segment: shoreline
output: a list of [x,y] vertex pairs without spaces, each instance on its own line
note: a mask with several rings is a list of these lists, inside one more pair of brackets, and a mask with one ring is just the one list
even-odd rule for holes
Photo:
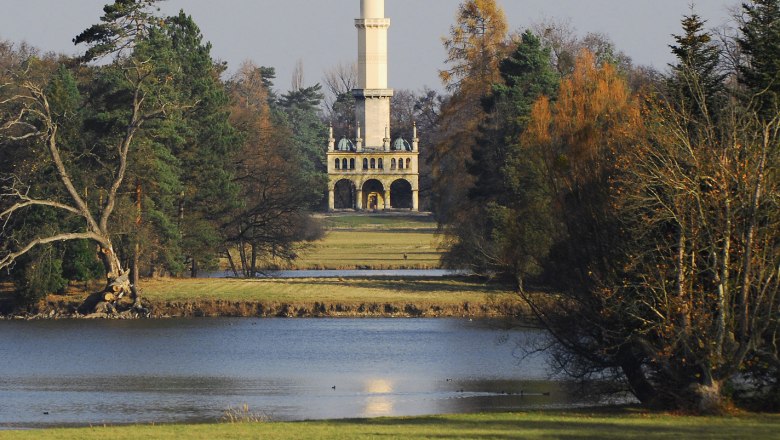
[[458,305],[426,305],[411,303],[371,302],[349,303],[340,302],[330,303],[317,301],[311,302],[291,302],[233,301],[216,299],[192,301],[167,301],[161,302],[144,300],[144,306],[151,311],[146,317],[131,311],[120,312],[115,314],[97,313],[83,315],[76,312],[80,302],[48,301],[29,311],[14,313],[0,314],[0,320],[46,320],[69,319],[161,319],[184,318],[296,318],[302,319],[323,318],[513,318],[528,321],[533,320],[527,307],[519,303],[502,302],[495,304],[472,304],[468,302]]
[[132,310],[128,302],[117,303],[119,313],[95,313],[84,315],[77,313],[78,308],[96,286],[73,283],[66,292],[49,295],[35,304],[16,310],[8,298],[4,304],[0,301],[0,319],[71,319],[96,318],[109,319],[227,317],[294,318],[452,318],[516,318],[535,321],[529,308],[508,286],[464,277],[365,277],[349,278],[186,279],[179,278],[147,279],[142,283],[141,298],[144,311]]

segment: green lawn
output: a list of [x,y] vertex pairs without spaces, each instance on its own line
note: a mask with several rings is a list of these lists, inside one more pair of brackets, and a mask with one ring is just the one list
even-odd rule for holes
[[153,301],[187,301],[210,300],[239,301],[296,302],[356,303],[367,302],[404,304],[410,302],[417,304],[459,305],[468,302],[476,304],[492,301],[510,300],[517,301],[516,297],[508,287],[462,278],[406,278],[381,277],[377,278],[301,278],[279,279],[160,279],[142,280],[142,296]]
[[384,269],[417,269],[436,268],[440,267],[441,247],[441,239],[435,234],[436,224],[431,216],[422,214],[403,214],[394,213],[373,215],[359,214],[331,214],[318,216],[327,230],[325,239],[311,244],[299,252],[299,257],[291,267],[295,269],[350,269],[361,268]]
[[[437,224],[430,214],[409,214],[397,213],[373,214],[343,213],[314,215],[325,228],[325,238],[312,243],[302,243],[297,250],[298,258],[290,264],[280,261],[269,262],[267,266],[285,269],[429,269],[436,269],[440,267],[442,240],[436,233]],[[219,262],[222,269],[228,268],[227,258]],[[239,258],[234,251],[234,258]]]
[[[447,317],[530,317],[528,310],[510,285],[494,282],[488,282],[472,277],[350,277],[346,278],[270,278],[245,279],[223,278],[170,278],[142,279],[140,285],[141,298],[148,301],[155,317],[226,316],[288,316],[309,317],[313,316],[356,317],[382,316]],[[38,314],[60,313],[78,307],[91,292],[101,287],[97,284],[85,286],[76,282],[64,293],[50,294],[38,304]],[[0,284],[0,299],[10,293],[2,293]]]
[[527,413],[503,413],[352,420],[318,421],[283,423],[247,423],[225,424],[140,426],[19,431],[0,431],[0,439],[131,439],[144,438],[167,439],[202,439],[206,440],[230,438],[281,439],[358,439],[372,438],[395,439],[442,439],[446,438],[499,439],[519,438],[530,439],[712,439],[776,439],[780,430],[780,415],[750,415],[735,417],[702,417],[631,413],[627,412],[618,414],[575,412],[531,412]]
[[439,241],[433,232],[403,231],[350,231],[330,230],[323,240],[312,244],[310,248],[300,252],[299,259],[294,262],[294,267],[298,269],[349,269],[362,268],[385,269],[408,268],[438,268],[441,254],[439,250]]

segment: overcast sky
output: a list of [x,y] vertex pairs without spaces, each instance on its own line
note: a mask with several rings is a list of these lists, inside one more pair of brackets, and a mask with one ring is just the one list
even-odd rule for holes
[[[164,12],[171,14],[183,9],[195,19],[205,38],[213,44],[213,57],[227,62],[232,71],[244,60],[277,68],[277,89],[289,89],[291,72],[298,59],[303,60],[306,83],[320,82],[325,70],[339,63],[350,63],[356,60],[356,31],[353,20],[359,16],[359,0],[168,0],[160,3]],[[499,0],[505,11],[512,30],[523,29],[533,22],[548,18],[569,20],[579,33],[601,32],[610,36],[619,48],[637,63],[664,69],[671,58],[668,47],[672,40],[671,34],[680,32],[680,18],[689,11],[690,0]],[[386,16],[392,19],[390,31],[390,86],[397,89],[441,88],[437,74],[445,57],[441,41],[453,23],[459,0],[386,0]],[[71,39],[90,25],[98,22],[103,7],[110,0],[0,0],[0,38],[13,41],[25,41],[43,50],[74,54],[84,50],[73,46]],[[713,27],[725,23],[730,15],[729,8],[737,4],[739,0],[697,0],[696,11]]]

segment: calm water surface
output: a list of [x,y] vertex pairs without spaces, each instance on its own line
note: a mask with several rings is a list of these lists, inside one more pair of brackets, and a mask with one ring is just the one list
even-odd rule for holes
[[516,344],[528,344],[544,335],[535,330],[509,330],[499,321],[448,319],[196,319],[192,320],[72,321],[0,321],[0,428],[80,424],[211,421],[221,418],[227,409],[248,405],[250,411],[278,420],[388,416],[502,410],[563,405],[569,401],[546,377],[543,358],[518,360]]

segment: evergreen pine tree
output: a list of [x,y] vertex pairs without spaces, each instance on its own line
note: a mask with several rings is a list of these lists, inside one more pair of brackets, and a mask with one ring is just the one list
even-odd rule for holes
[[746,88],[749,94],[749,98],[756,97],[758,107],[763,115],[767,117],[773,117],[780,109],[780,0],[753,0],[742,4],[745,19],[740,28],[741,36],[736,39],[745,59],[739,67],[739,80]]
[[684,17],[682,21],[684,35],[673,35],[677,45],[669,45],[678,61],[671,66],[671,74],[667,81],[667,85],[669,97],[683,114],[690,115],[692,124],[706,122],[702,120],[713,118],[724,102],[723,94],[723,81],[725,76],[719,72],[720,50],[713,42],[710,34],[704,30],[704,22],[696,13]]
[[527,181],[538,178],[529,174],[525,162],[529,159],[522,150],[520,137],[530,120],[533,105],[539,97],[554,95],[559,81],[558,75],[551,67],[549,49],[543,48],[539,39],[528,30],[523,35],[514,52],[499,63],[499,71],[503,81],[492,86],[492,93],[483,100],[483,108],[487,115],[479,130],[479,135],[472,149],[472,157],[468,164],[468,172],[474,177],[474,183],[468,193],[468,201],[462,204],[462,209],[468,212],[452,224],[452,231],[456,238],[444,261],[453,266],[467,266],[478,272],[513,272],[517,265],[516,244],[511,237],[516,237],[518,214],[528,207],[539,207],[534,203],[529,203],[528,191],[536,186],[537,182]]

